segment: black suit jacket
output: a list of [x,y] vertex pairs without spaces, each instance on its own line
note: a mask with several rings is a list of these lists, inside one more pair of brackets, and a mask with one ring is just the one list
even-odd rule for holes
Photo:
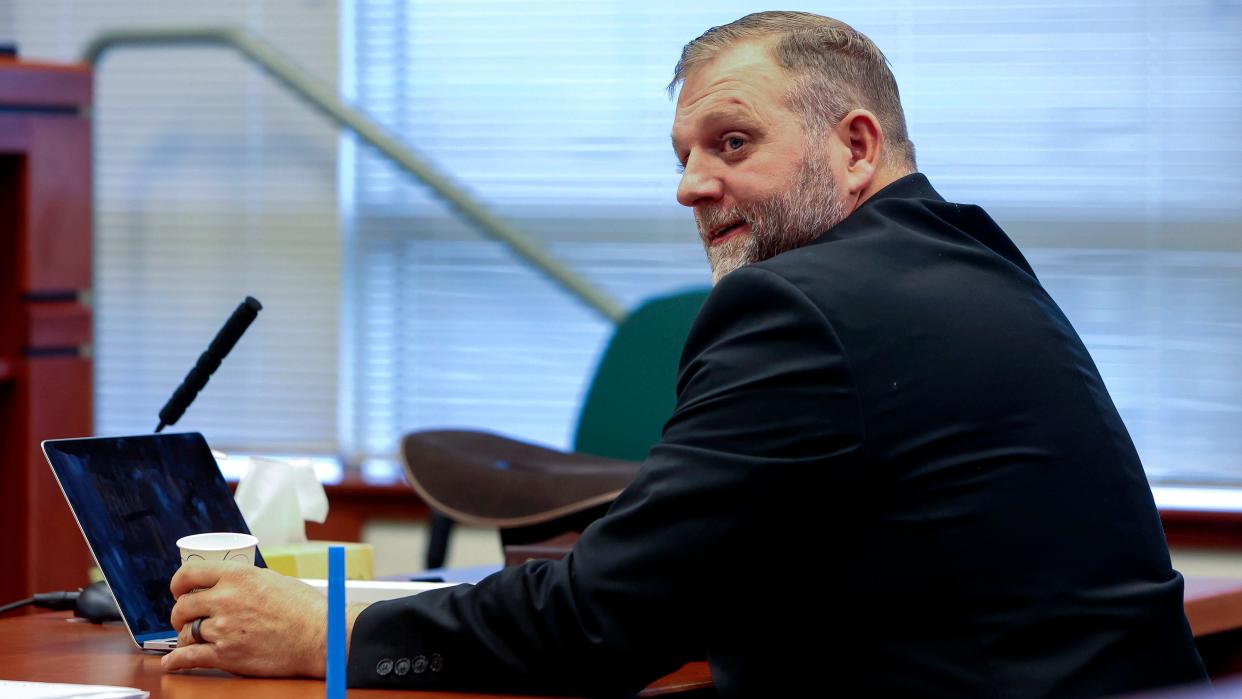
[[489,689],[613,694],[631,691],[705,653],[721,696],[840,696],[1051,697],[1098,696],[1205,677],[1182,610],[1182,577],[1172,569],[1160,523],[1138,456],[1087,350],[1012,242],[979,207],[946,203],[918,173],[892,183],[814,243],[731,273],[714,288],[689,336],[679,372],[677,408],[634,482],[561,562],[538,561],[503,571],[479,583],[374,605],[358,617],[347,672],[352,686]]

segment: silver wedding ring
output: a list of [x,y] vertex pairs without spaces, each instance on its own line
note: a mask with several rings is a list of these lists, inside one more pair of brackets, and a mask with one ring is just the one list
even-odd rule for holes
[[191,624],[191,633],[196,643],[206,643],[206,642],[201,633],[201,625],[205,618],[201,617],[195,619]]

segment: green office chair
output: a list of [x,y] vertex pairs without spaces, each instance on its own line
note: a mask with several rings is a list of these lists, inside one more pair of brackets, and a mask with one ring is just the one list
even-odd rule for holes
[[647,301],[621,321],[602,355],[581,411],[571,454],[482,431],[438,430],[408,433],[402,441],[402,457],[411,484],[434,511],[426,563],[429,569],[443,566],[450,532],[454,521],[499,529],[504,546],[542,541],[565,532],[579,532],[605,512],[615,498],[634,477],[648,450],[660,439],[663,426],[675,407],[675,379],[681,351],[692,323],[707,296],[708,289],[698,288]]

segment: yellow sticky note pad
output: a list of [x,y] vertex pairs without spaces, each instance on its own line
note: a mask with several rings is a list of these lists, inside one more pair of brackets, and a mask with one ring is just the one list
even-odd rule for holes
[[309,541],[300,543],[260,547],[260,553],[270,569],[283,575],[299,578],[327,579],[328,569],[327,549],[329,545],[341,545],[345,547],[345,577],[351,580],[374,580],[373,546],[369,544],[349,542]]

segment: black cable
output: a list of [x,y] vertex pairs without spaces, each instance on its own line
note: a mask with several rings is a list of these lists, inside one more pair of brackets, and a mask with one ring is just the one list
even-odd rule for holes
[[60,610],[73,609],[80,594],[78,591],[57,591],[59,592],[38,593],[32,597],[0,606],[0,614],[30,605],[45,609]]
[[33,597],[0,606],[0,614],[6,613],[6,612],[23,607],[30,604],[34,604],[35,599]]
[[33,598],[35,606],[40,608],[56,610],[60,610],[73,609],[80,595],[80,591],[57,591],[59,592],[41,593],[36,593]]

